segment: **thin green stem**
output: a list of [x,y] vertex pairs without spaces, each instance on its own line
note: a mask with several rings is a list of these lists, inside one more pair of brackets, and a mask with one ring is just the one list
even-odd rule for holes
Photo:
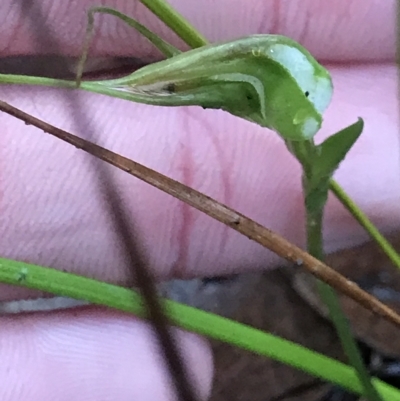
[[[355,368],[359,380],[364,390],[365,397],[370,401],[379,401],[381,398],[373,385],[369,374],[365,366],[347,320],[341,308],[338,297],[334,289],[324,282],[317,280],[317,287],[321,298],[328,308],[330,317],[335,328],[343,348],[351,365]],[[313,194],[308,193],[307,180],[304,176],[304,191],[306,210],[307,247],[310,254],[322,261],[324,260],[323,241],[322,235],[323,207],[315,207],[315,202],[307,202],[307,197],[312,197]]]
[[60,79],[56,79],[43,77],[30,76],[9,74],[0,74],[0,84],[9,84],[24,85],[43,86],[59,88],[64,88],[77,89],[75,81],[69,81]]
[[174,32],[187,44],[192,48],[200,47],[209,43],[186,19],[164,0],[140,0],[142,4],[146,6],[151,11]]
[[[172,324],[187,330],[216,339],[287,364],[358,394],[363,393],[363,389],[353,368],[342,363],[294,343],[234,321],[191,307],[168,300],[164,300],[165,311]],[[133,314],[140,317],[146,318],[146,309],[143,299],[136,291],[65,272],[17,261],[0,258],[0,282],[34,289],[72,298],[85,300],[93,304],[102,305]],[[396,389],[377,379],[373,379],[374,383],[385,401],[400,401],[400,394]]]
[[396,267],[400,269],[400,256],[393,247],[379,231],[369,219],[366,215],[354,202],[346,193],[343,189],[338,183],[331,179],[330,184],[330,189],[351,214],[367,232],[371,237],[380,247]]

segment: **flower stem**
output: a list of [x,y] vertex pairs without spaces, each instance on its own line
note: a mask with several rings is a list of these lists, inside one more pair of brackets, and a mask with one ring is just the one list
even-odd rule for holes
[[[329,311],[329,315],[338,335],[339,339],[351,365],[355,368],[357,375],[364,390],[365,397],[370,401],[379,401],[381,398],[373,385],[369,374],[365,366],[355,340],[351,332],[350,326],[341,308],[338,297],[334,289],[324,282],[317,280],[317,289],[322,300],[327,306]],[[313,256],[322,261],[324,260],[323,242],[322,233],[323,207],[315,207],[315,203],[311,202],[307,202],[307,198],[313,194],[307,193],[307,177],[303,178],[306,214],[307,248],[309,253]]]

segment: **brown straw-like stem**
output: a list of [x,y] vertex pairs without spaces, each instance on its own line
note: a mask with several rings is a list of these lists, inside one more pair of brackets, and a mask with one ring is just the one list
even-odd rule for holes
[[294,245],[278,234],[217,201],[189,187],[138,163],[95,144],[58,128],[26,113],[0,100],[0,110],[7,113],[56,137],[124,171],[181,200],[232,228],[292,263],[303,266],[313,275],[354,300],[358,303],[400,327],[400,316],[390,308],[363,290],[355,283],[349,280],[325,264],[298,247]]

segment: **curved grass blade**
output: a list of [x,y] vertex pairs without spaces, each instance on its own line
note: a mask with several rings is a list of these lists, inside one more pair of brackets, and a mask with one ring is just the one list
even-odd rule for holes
[[79,88],[82,76],[87,59],[91,41],[93,36],[94,28],[94,15],[98,13],[101,14],[106,14],[114,16],[121,20],[136,30],[153,44],[165,57],[169,58],[181,53],[181,51],[167,42],[136,20],[122,13],[115,9],[108,7],[103,7],[99,6],[90,8],[87,15],[87,24],[82,54],[79,62],[77,66],[76,83]]

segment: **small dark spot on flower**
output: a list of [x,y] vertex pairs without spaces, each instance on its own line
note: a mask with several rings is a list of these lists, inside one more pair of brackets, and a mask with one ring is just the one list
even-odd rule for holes
[[176,87],[174,83],[169,83],[164,87],[164,91],[165,91],[169,93],[175,93],[176,89]]
[[305,94],[306,97],[310,96],[309,95],[309,91],[306,91]]

